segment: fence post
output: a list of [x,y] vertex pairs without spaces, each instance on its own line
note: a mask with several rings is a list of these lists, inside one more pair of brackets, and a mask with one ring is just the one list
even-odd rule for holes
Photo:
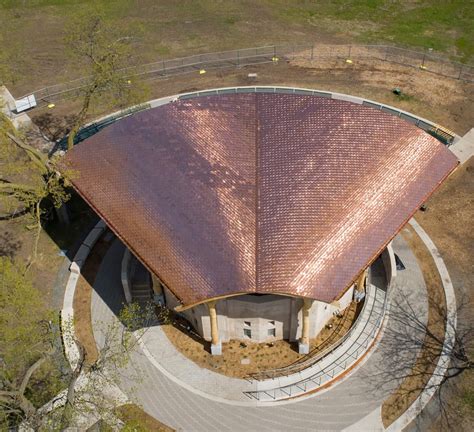
[[274,44],[273,49],[273,57],[276,57],[276,47]]
[[426,57],[426,53],[424,53],[423,56],[421,67],[424,68],[425,61]]
[[163,73],[166,73],[165,62],[166,61],[162,60],[162,67]]
[[240,63],[240,50],[237,50],[237,64],[239,67]]
[[353,45],[349,45],[349,49],[348,56],[347,58],[349,59],[351,58],[352,46]]
[[312,44],[311,49],[311,60],[315,59],[314,58],[314,44]]
[[458,79],[461,79],[463,68],[463,64],[461,64],[459,72]]

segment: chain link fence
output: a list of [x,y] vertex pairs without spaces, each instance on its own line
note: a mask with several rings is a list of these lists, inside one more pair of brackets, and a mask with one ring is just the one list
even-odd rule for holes
[[[429,52],[423,52],[383,45],[321,45],[309,44],[307,45],[275,45],[195,55],[176,59],[162,60],[152,63],[127,68],[122,70],[124,79],[139,77],[146,81],[204,70],[223,68],[235,68],[252,65],[286,60],[303,59],[315,62],[328,59],[371,62],[380,61],[416,68],[431,73],[463,81],[474,82],[474,66],[450,61]],[[33,92],[39,107],[75,97],[80,93],[81,89],[88,85],[88,78],[81,78],[76,80],[39,89]]]

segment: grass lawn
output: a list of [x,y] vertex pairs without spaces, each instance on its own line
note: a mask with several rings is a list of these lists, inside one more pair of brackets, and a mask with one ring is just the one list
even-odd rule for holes
[[[432,48],[467,62],[474,62],[474,6],[472,2],[461,0],[444,1],[344,0],[321,1],[254,0],[137,0],[133,2],[122,0],[102,1],[93,2],[101,3],[109,16],[118,25],[134,23],[143,30],[137,44],[137,63],[200,53],[279,43],[340,42],[387,43],[418,48]],[[70,14],[78,5],[91,2],[67,0],[35,0],[24,2],[13,0],[0,0],[0,17],[4,17],[0,30],[4,43],[18,51],[17,77],[13,87],[16,93],[32,91],[43,86],[70,80],[78,73],[69,62],[63,43],[64,29]]]
[[116,409],[117,416],[123,421],[127,423],[127,427],[126,430],[132,432],[168,432],[172,432],[175,430],[160,422],[148,414],[135,404],[127,404],[121,406]]

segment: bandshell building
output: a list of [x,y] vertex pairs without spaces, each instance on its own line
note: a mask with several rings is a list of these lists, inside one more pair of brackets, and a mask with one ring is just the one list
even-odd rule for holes
[[299,342],[301,353],[308,353],[310,338],[315,337],[333,314],[341,312],[353,301],[362,299],[367,278],[371,273],[385,276],[390,283],[391,240],[456,166],[457,160],[437,139],[405,120],[371,107],[342,100],[310,95],[248,91],[176,99],[122,119],[79,144],[66,155],[65,168],[74,170],[72,185],[101,217],[152,275],[155,298],[183,315],[204,339],[210,340],[213,354],[221,353],[221,343],[233,339],[261,342],[282,339]]

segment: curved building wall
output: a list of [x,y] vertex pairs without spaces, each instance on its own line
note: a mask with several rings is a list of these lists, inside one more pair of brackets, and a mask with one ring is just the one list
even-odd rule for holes
[[[280,295],[264,295],[246,294],[240,296],[230,297],[216,301],[219,338],[223,343],[233,339],[254,342],[262,342],[285,339],[291,341],[295,341],[301,339],[303,299]],[[313,301],[309,313],[309,338],[315,338],[335,312],[345,310],[350,304],[354,297],[354,285],[344,293],[340,299],[330,304],[320,301]],[[394,252],[390,243],[380,256],[371,266],[371,278],[377,285],[389,287],[396,274],[396,268]],[[211,340],[210,321],[208,306],[204,303],[179,313],[186,318],[198,334],[206,340]],[[181,304],[169,289],[161,283],[157,277],[152,274],[152,283],[155,301],[166,304],[169,309],[174,309]],[[125,258],[122,263],[122,273],[129,271],[130,265],[124,265]]]
[[[262,342],[285,339],[291,341],[297,341],[301,336],[303,299],[278,295],[244,295],[218,300],[216,304],[219,338],[223,343],[233,339],[252,342]],[[335,312],[344,310],[351,303],[353,296],[353,287],[350,287],[338,302],[331,304],[319,301],[314,301],[310,309],[310,338],[316,337]],[[205,340],[211,340],[210,319],[207,304],[202,304],[181,313]],[[181,304],[168,288],[163,288],[167,307],[172,309]]]

